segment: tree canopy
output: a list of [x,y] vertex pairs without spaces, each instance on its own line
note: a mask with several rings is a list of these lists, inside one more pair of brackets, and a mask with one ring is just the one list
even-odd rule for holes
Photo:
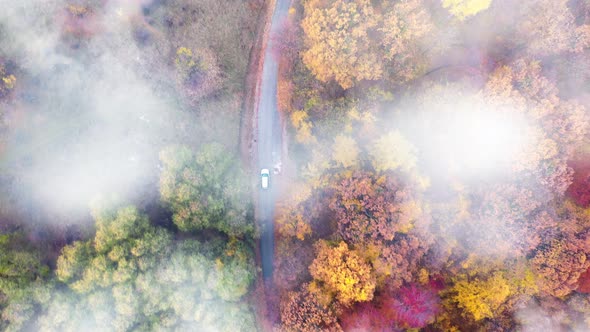
[[492,0],[442,0],[443,7],[448,8],[451,13],[456,16],[461,20],[465,19],[470,16],[474,15],[488,8],[492,2]]
[[238,163],[220,144],[213,143],[204,145],[197,153],[193,153],[189,148],[182,146],[169,147],[161,152],[160,157],[164,166],[160,180],[160,190],[163,201],[170,206],[173,213],[173,220],[180,230],[189,232],[205,229],[215,229],[231,235],[254,234],[254,228],[251,205],[243,172]]
[[355,302],[369,301],[373,298],[373,294],[375,287],[375,279],[373,275],[371,266],[366,262],[361,254],[353,249],[351,250],[345,242],[341,242],[332,248],[327,242],[321,240],[315,244],[316,253],[316,257],[310,266],[310,272],[315,281],[310,286],[310,291],[317,291],[321,290],[322,294],[326,294],[333,297],[340,303],[344,305],[349,305]]
[[326,2],[315,0],[309,0],[304,3],[305,16],[301,23],[305,36],[305,47],[301,55],[304,63],[320,81],[327,82],[334,79],[345,90],[364,80],[378,80],[385,77],[397,83],[408,81],[424,71],[426,62],[421,51],[420,41],[434,28],[429,14],[420,0],[402,1],[388,5],[385,1],[378,5],[368,0],[345,1],[341,0]]
[[[97,218],[97,231],[94,239],[84,242],[77,242],[64,248],[58,260],[57,275],[59,280],[67,284],[73,293],[58,290],[46,304],[46,314],[39,318],[39,324],[66,330],[86,325],[99,329],[127,330],[139,328],[156,329],[181,329],[189,325],[224,330],[249,331],[255,322],[248,306],[240,302],[254,278],[254,265],[252,252],[245,244],[234,239],[227,242],[217,237],[202,243],[191,239],[174,243],[169,232],[151,225],[146,216],[140,214],[135,207],[122,207],[113,213],[105,213]],[[69,320],[62,315],[69,315],[68,310],[73,311],[79,319]]]

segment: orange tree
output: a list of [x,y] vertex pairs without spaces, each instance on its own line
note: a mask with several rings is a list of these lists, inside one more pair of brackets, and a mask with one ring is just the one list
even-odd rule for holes
[[315,293],[309,291],[308,285],[303,284],[300,291],[292,292],[288,292],[285,297],[281,300],[280,307],[280,314],[283,330],[288,331],[299,331],[304,332],[321,331],[342,331],[337,321],[337,315],[340,310],[338,305],[330,304],[324,304]]
[[333,194],[330,200],[330,208],[334,213],[334,217],[337,222],[338,235],[349,243],[353,244],[358,248],[362,248],[371,262],[380,281],[386,281],[395,288],[400,287],[403,282],[409,282],[421,259],[429,248],[429,237],[426,237],[422,227],[426,219],[422,210],[422,204],[407,187],[393,177],[384,175],[377,176],[364,172],[355,172],[349,177],[340,178],[335,180],[333,186]]
[[398,233],[407,233],[413,226],[414,221],[420,217],[421,211],[419,204],[412,196],[410,191],[393,178],[385,176],[375,176],[369,173],[355,172],[351,176],[336,182],[334,194],[330,202],[330,207],[335,213],[335,217],[338,221],[338,228],[339,234],[342,238],[351,243],[361,243],[367,241],[392,241]]
[[343,89],[351,88],[361,80],[376,80],[386,77],[392,79],[397,83],[404,82],[415,77],[425,69],[424,53],[420,46],[420,41],[434,29],[430,17],[421,0],[402,1],[393,3],[383,2],[377,5],[370,0],[360,0],[348,1],[340,0],[327,2],[315,0],[309,0],[304,3],[304,17],[301,24],[305,35],[302,56],[303,62],[320,81],[327,82],[334,79]]
[[316,257],[309,268],[311,274],[314,280],[310,285],[310,291],[320,295],[324,303],[329,303],[334,298],[340,303],[344,305],[349,305],[356,302],[370,301],[373,297],[373,293],[375,289],[375,280],[371,266],[363,257],[360,253],[353,249],[349,249],[348,245],[342,241],[335,246],[331,246],[328,242],[321,240],[315,243]]
[[535,255],[531,260],[534,270],[539,277],[539,286],[540,290],[550,295],[558,297],[563,297],[569,294],[578,287],[578,281],[581,275],[590,267],[590,263],[581,240],[573,238],[559,240],[555,239],[542,245],[537,250]]

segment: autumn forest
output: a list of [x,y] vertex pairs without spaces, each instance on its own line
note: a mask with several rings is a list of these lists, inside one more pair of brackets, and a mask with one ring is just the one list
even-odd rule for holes
[[[590,331],[590,0],[4,0],[0,10],[0,331],[273,331],[296,332],[329,331]],[[261,119],[268,104],[274,119]],[[262,132],[273,133],[267,143]]]

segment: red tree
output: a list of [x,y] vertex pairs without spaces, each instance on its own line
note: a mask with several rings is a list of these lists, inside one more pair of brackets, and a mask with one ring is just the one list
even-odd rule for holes
[[570,166],[574,171],[572,184],[567,188],[566,194],[574,200],[579,205],[583,207],[588,207],[590,204],[590,155],[586,154],[569,163]]
[[391,319],[391,318],[384,314],[382,309],[376,306],[372,303],[362,303],[356,306],[355,306],[353,310],[344,314],[341,318],[341,324],[344,331],[349,332],[362,332],[366,331],[377,332],[387,332],[398,331],[399,329]]
[[590,293],[590,269],[585,271],[585,272],[581,274],[578,280],[578,287],[577,291],[582,293],[586,293],[586,294]]
[[387,245],[382,245],[380,249],[381,253],[376,269],[378,273],[388,276],[387,281],[387,286],[392,289],[397,289],[405,282],[411,282],[420,265],[422,259],[428,250],[429,244],[427,240],[423,237],[419,237],[413,234],[400,234],[396,240],[392,243]]
[[394,296],[388,297],[384,300],[383,307],[384,313],[399,325],[405,328],[422,328],[433,322],[436,315],[440,309],[439,303],[440,299],[433,290],[424,288],[413,284],[403,287]]

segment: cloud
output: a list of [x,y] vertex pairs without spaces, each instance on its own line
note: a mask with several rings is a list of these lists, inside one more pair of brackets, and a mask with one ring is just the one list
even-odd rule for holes
[[0,57],[16,62],[21,73],[17,78],[20,89],[17,103],[11,111],[18,110],[25,119],[10,132],[8,140],[8,152],[3,166],[18,177],[24,179],[28,189],[16,189],[30,192],[48,210],[65,211],[87,209],[88,202],[97,194],[116,192],[136,198],[137,193],[157,181],[159,148],[178,135],[170,119],[179,109],[176,97],[167,86],[159,86],[159,81],[150,79],[161,72],[150,66],[150,58],[156,54],[145,54],[134,39],[131,15],[138,13],[146,1],[109,1],[105,7],[91,10],[99,25],[92,34],[79,37],[82,42],[74,49],[64,41],[63,17],[67,1],[8,0],[0,14]]

